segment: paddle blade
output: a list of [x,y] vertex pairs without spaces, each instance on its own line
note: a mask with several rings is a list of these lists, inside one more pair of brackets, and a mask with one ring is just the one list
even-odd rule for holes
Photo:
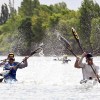
[[7,62],[9,60],[7,59],[3,59],[5,60],[0,60],[1,61],[3,62]]
[[84,52],[84,51],[82,47],[80,42],[79,37],[75,29],[72,27],[72,31],[73,35],[77,42],[82,52]]
[[79,41],[79,37],[75,29],[72,27],[72,31],[73,35],[75,38],[75,39]]
[[69,51],[70,50],[72,49],[70,44],[67,39],[66,39],[60,35],[59,34],[59,38],[62,43],[63,41],[63,43]]
[[59,38],[62,43],[63,41],[63,43],[68,50],[76,57],[78,56],[73,52],[73,51],[71,46],[67,39],[66,39],[60,35],[59,34]]

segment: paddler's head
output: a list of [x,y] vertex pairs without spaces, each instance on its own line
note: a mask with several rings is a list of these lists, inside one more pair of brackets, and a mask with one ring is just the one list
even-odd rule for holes
[[9,53],[8,56],[8,58],[14,58],[14,53]]
[[8,56],[8,60],[12,62],[13,61],[15,61],[14,54],[15,53],[9,53]]
[[86,62],[90,65],[94,64],[93,63],[93,55],[91,53],[87,53],[89,54],[86,54]]

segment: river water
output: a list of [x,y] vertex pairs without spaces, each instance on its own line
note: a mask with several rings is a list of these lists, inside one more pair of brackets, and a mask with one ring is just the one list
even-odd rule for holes
[[[87,88],[80,84],[80,80],[82,79],[81,69],[78,69],[74,68],[75,57],[70,57],[68,58],[72,60],[64,65],[61,61],[57,61],[53,60],[55,58],[53,57],[30,57],[28,60],[28,67],[23,69],[19,69],[17,72],[17,76],[18,82],[16,83],[0,83],[0,100],[100,100],[100,85],[99,83],[93,87]],[[100,65],[99,57],[95,57],[94,60],[95,64]],[[16,57],[16,61],[22,61],[23,57]],[[1,57],[2,60],[5,57]],[[0,68],[0,72],[2,69],[3,68]]]

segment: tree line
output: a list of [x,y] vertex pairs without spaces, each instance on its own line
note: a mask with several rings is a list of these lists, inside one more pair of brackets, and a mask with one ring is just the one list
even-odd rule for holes
[[21,2],[21,6],[17,9],[19,10],[17,11],[14,10],[8,18],[9,14],[7,6],[8,5],[4,5],[6,13],[4,15],[2,10],[1,13],[2,18],[0,16],[0,22],[2,22],[2,26],[1,24],[0,27],[0,48],[1,53],[7,53],[10,51],[12,51],[21,55],[26,55],[30,53],[36,46],[42,42],[46,45],[45,46],[44,50],[47,56],[48,55],[53,55],[53,54],[57,55],[61,54],[60,55],[65,53],[69,54],[71,53],[67,51],[59,41],[57,38],[57,32],[59,33],[66,38],[70,42],[72,47],[76,54],[80,54],[81,52],[71,32],[71,28],[74,27],[79,35],[81,42],[82,45],[85,51],[92,52],[94,51],[99,52],[100,45],[99,47],[100,40],[99,42],[100,34],[100,7],[98,3],[93,1],[94,0],[83,0],[80,7],[77,11],[71,10],[68,8],[66,3],[65,2],[61,2],[53,5],[46,5],[40,4],[39,0],[24,0]]

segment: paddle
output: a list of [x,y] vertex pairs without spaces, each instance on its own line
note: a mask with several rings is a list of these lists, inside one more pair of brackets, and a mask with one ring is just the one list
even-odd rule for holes
[[64,36],[59,35],[59,38],[62,43],[63,40],[63,44],[64,43],[66,48],[76,57],[78,56],[73,52],[73,51],[71,46],[68,40],[63,37]]
[[7,62],[8,59],[2,59],[4,60],[0,60],[0,61],[5,62]]
[[0,60],[1,62],[0,63],[0,67],[1,67],[9,60],[7,59],[3,59],[5,60]]
[[77,42],[82,52],[84,52],[81,45],[78,34],[77,34],[76,30],[72,27],[72,31],[73,35]]
[[[72,27],[72,32],[79,46],[83,53],[84,51],[82,48],[82,47],[80,43],[79,37],[75,29],[73,28]],[[90,66],[94,73],[99,83],[100,83],[100,80],[95,71],[93,67],[92,66],[91,64]]]
[[21,60],[23,61],[19,63],[15,66],[17,67],[18,66],[23,62],[33,55],[40,52],[42,49],[42,47],[39,47],[36,49],[32,52],[31,52],[29,56],[23,60]]
[[[22,62],[18,63],[15,67],[17,68],[20,64],[30,57],[35,54],[40,52],[42,50],[42,46],[41,48],[42,44],[41,46],[36,49],[32,52],[30,54],[26,59],[25,57],[23,61],[22,59]],[[1,76],[0,81],[1,83],[4,78],[3,76],[9,74],[10,70],[6,70],[0,74],[2,77]]]

